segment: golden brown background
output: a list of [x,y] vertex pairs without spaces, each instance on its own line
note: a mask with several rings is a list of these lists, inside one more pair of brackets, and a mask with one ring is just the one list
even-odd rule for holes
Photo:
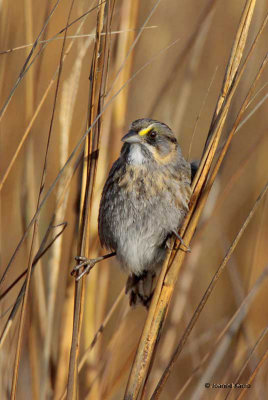
[[[242,0],[195,1],[161,0],[156,8],[117,78],[117,74],[142,26],[157,2],[151,1],[115,1],[112,28],[106,103],[131,76],[148,62],[106,109],[102,118],[102,135],[97,176],[97,186],[90,232],[90,253],[92,257],[102,254],[97,237],[97,217],[100,194],[109,169],[120,152],[120,140],[132,120],[144,117],[158,119],[168,124],[176,134],[186,158],[198,160],[201,155],[244,4]],[[149,393],[153,389],[213,275],[267,180],[268,164],[268,109],[265,101],[236,134],[211,194],[202,219],[193,241],[177,286],[149,381]],[[73,315],[74,280],[70,275],[76,253],[77,225],[81,168],[77,168],[65,196],[67,210],[57,210],[56,223],[67,221],[69,226],[36,266],[31,283],[22,348],[17,393],[17,399],[59,399],[66,387]],[[18,86],[1,120],[1,181],[27,129],[28,135],[1,189],[1,276],[35,211],[43,166],[55,92],[56,81],[51,82],[60,61],[63,33],[61,39],[49,42]],[[264,199],[246,231],[199,319],[183,352],[176,363],[161,398],[173,400],[214,343],[268,264],[268,218],[267,199]],[[96,346],[90,353],[80,375],[79,387],[81,399],[122,399],[136,347],[147,312],[140,307],[129,309],[126,295],[113,315]],[[66,38],[65,52],[72,42],[71,48],[64,60],[48,156],[45,194],[86,128],[89,90],[89,77],[94,38],[87,45],[88,37]],[[237,327],[225,336],[182,394],[182,399],[224,399],[226,394],[225,390],[204,389],[204,383],[233,383],[250,351],[268,322],[268,284],[266,275],[257,288],[248,309],[240,318]],[[2,0],[0,4],[0,51],[14,50],[0,55],[0,91],[2,108],[32,47],[16,48],[34,42],[52,6],[52,2],[35,0],[14,1]],[[82,336],[81,357],[124,285],[126,277],[114,259],[98,264],[87,279],[86,301]],[[13,372],[19,317],[18,313],[0,352],[0,399],[9,398]],[[267,51],[267,26],[237,91],[225,124],[226,134],[230,128],[263,57]],[[1,289],[1,294],[28,265],[32,229],[13,262]],[[65,27],[71,1],[61,0],[50,20],[41,39],[46,41]],[[34,254],[42,240],[57,203],[58,184],[43,207],[38,225],[38,240]],[[268,361],[263,365],[245,398],[262,399],[267,397]],[[268,10],[267,0],[259,0],[256,6],[246,49],[253,40]],[[96,9],[68,30],[67,36],[77,35],[79,24],[84,21],[79,34],[94,34],[96,27]],[[267,348],[268,340],[265,336],[252,357],[238,383],[245,383]],[[20,288],[21,282],[0,302],[1,332]],[[267,69],[259,82],[247,115],[267,94]],[[74,1],[71,21],[95,6],[96,1]],[[38,106],[50,84],[50,89],[39,110]],[[240,391],[236,389],[229,398],[236,398]],[[37,115],[30,129],[29,124],[37,109]],[[201,24],[199,16],[205,13],[206,17]]]

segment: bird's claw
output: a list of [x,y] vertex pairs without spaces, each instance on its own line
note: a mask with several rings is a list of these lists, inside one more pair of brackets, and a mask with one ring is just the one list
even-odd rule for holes
[[182,243],[185,248],[185,250],[183,249],[181,249],[187,253],[191,253],[191,247],[188,246],[184,243]]
[[[94,259],[89,259],[85,257],[81,256],[76,256],[75,259],[78,263],[79,262],[73,269],[71,273],[72,276],[76,275],[75,276],[75,280],[78,281],[86,274],[88,274],[92,268],[93,268],[96,263],[96,260]],[[83,268],[81,272],[80,271],[81,268]]]
[[[185,248],[186,249],[183,249],[180,247],[181,250],[187,252],[187,253],[191,253],[191,248],[185,243],[180,235],[175,231],[173,231],[173,232],[176,237]],[[176,251],[179,248],[175,248]]]

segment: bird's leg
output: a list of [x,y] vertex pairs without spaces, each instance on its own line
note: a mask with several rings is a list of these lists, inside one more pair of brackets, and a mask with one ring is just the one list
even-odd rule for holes
[[[117,253],[113,252],[94,259],[89,259],[85,257],[81,256],[77,256],[76,255],[75,260],[79,262],[73,269],[71,273],[72,277],[74,274],[75,276],[76,281],[79,281],[84,275],[89,273],[92,268],[98,263],[103,260],[111,257],[115,255]],[[80,272],[76,275],[75,275],[78,270]],[[83,269],[80,273],[81,268],[83,268]]]
[[182,250],[187,252],[191,252],[191,248],[185,244],[185,243],[180,235],[174,230],[173,232],[176,237],[180,242],[186,249],[187,250],[183,250],[182,248]]

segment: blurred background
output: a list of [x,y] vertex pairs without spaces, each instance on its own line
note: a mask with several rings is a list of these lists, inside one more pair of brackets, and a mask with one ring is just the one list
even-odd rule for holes
[[[185,1],[165,0],[159,1],[115,1],[110,36],[110,56],[104,105],[128,82],[107,107],[102,117],[100,148],[90,227],[90,257],[106,254],[100,247],[97,231],[97,218],[101,191],[110,168],[119,155],[122,137],[133,120],[144,117],[157,119],[169,125],[177,137],[187,160],[198,160],[201,156],[244,5],[245,0]],[[54,38],[65,26],[71,2],[63,0],[59,2],[40,39],[46,45],[38,44],[34,54],[35,60],[13,93],[10,102],[6,103],[35,40],[42,29],[53,6],[51,2],[36,0],[11,1],[1,0],[0,5],[0,105],[2,109],[0,178],[1,200],[1,277],[36,209],[56,88],[57,73],[63,42],[63,32]],[[183,352],[176,363],[161,398],[166,399],[223,399],[228,392],[218,389],[205,389],[204,383],[234,383],[250,352],[268,323],[267,241],[268,235],[268,206],[265,198],[247,229],[200,317]],[[177,285],[149,380],[146,400],[150,396],[206,288],[267,180],[268,119],[267,96],[268,71],[266,69],[256,88],[256,93],[246,113],[249,117],[237,131],[210,196]],[[36,254],[55,212],[54,225],[67,222],[67,228],[35,266],[31,282],[25,324],[17,390],[17,399],[61,399],[66,388],[73,319],[74,279],[69,275],[75,264],[82,166],[78,156],[81,147],[42,208],[34,250]],[[116,258],[99,263],[86,279],[86,294],[80,360],[90,345],[98,328],[121,293],[117,306],[93,349],[84,358],[79,377],[79,399],[122,399],[147,311],[141,307],[129,309],[128,298],[121,294],[127,277],[119,268]],[[89,92],[89,79],[96,27],[97,1],[74,1],[71,21],[92,10],[68,29],[58,96],[48,153],[46,178],[43,196],[48,190],[73,149],[86,130]],[[0,323],[2,333],[22,284],[23,278],[4,296],[5,291],[28,266],[32,235],[32,229],[16,255],[1,286]],[[267,50],[268,27],[266,27],[235,94],[224,128],[225,137],[233,125],[237,113]],[[20,312],[20,307],[3,341],[0,356],[0,399],[9,398],[13,372]],[[249,399],[264,399],[268,390],[268,367],[266,361],[245,397]],[[267,0],[259,0],[256,5],[247,43],[247,51],[268,11]],[[245,384],[267,348],[268,338],[264,337],[247,364],[238,383]],[[216,344],[216,340],[250,292],[247,307],[239,313],[235,326]],[[63,228],[59,227],[49,230],[50,240]],[[237,398],[240,389],[234,389],[229,398]],[[209,351],[206,362],[200,363]]]

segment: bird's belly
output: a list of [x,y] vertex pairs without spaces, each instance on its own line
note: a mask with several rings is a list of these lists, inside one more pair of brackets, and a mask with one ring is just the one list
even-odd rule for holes
[[137,275],[141,274],[147,270],[154,270],[160,267],[165,259],[166,249],[165,243],[167,236],[171,234],[173,230],[177,229],[182,220],[183,216],[180,210],[176,209],[174,205],[166,202],[163,204],[159,198],[155,197],[154,199],[141,199],[136,205],[136,201],[126,201],[124,205],[124,212],[121,213],[120,217],[116,216],[117,223],[113,224],[115,228],[113,232],[117,255],[124,269]]
[[162,232],[154,232],[150,234],[147,230],[143,230],[142,227],[135,226],[137,227],[134,229],[129,229],[126,235],[120,236],[117,241],[117,249],[116,254],[122,265],[123,269],[136,275],[141,275],[144,271],[151,270],[157,270],[162,264],[164,260],[166,252],[165,243],[160,244],[164,236]]

